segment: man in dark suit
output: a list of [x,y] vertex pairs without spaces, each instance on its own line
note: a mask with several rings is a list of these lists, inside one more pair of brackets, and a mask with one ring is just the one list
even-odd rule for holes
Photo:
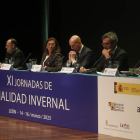
[[103,47],[102,54],[103,54],[99,63],[96,67],[97,68],[93,68],[89,70],[88,70],[83,67],[80,68],[80,72],[86,72],[91,73],[96,71],[100,71],[104,70],[104,69],[109,67],[109,64],[112,64],[112,67],[117,67],[119,71],[127,71],[129,70],[127,54],[125,51],[117,46],[118,39],[116,33],[112,32],[109,32],[105,34],[102,37],[103,44],[102,42]]
[[79,66],[78,67],[78,72],[80,68],[81,67],[90,68],[95,61],[95,57],[93,52],[92,50],[88,48],[83,45],[79,36],[75,35],[74,35],[70,38],[69,43],[70,47],[71,45],[71,50],[73,50],[69,52],[69,59],[66,64],[66,66],[75,67]]
[[[7,47],[5,47],[7,51],[5,59],[7,59],[7,63],[11,63],[12,59],[14,59],[13,69],[14,68],[19,68],[17,67],[22,66],[23,61],[25,60],[23,52],[17,47],[17,43],[16,39],[12,38],[8,40],[7,39],[6,46]],[[26,68],[26,65],[23,66]],[[0,62],[0,66],[1,68],[1,64]]]

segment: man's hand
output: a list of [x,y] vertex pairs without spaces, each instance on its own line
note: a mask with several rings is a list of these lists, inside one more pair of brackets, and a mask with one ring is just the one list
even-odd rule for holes
[[83,67],[81,67],[79,71],[81,73],[83,73],[88,72],[86,71],[88,70]]
[[109,52],[112,50],[110,49],[104,49],[103,48],[102,53],[106,58],[106,59],[110,57]]
[[76,52],[74,51],[70,51],[69,56],[69,63],[71,63],[76,60]]
[[47,66],[46,66],[42,68],[45,70],[47,70]]
[[69,52],[69,64],[71,64],[72,63],[71,58],[71,52]]
[[2,65],[2,64],[1,62],[0,65],[0,69]]

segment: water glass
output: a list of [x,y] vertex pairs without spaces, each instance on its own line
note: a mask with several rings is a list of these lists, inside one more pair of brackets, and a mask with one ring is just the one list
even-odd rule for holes
[[75,63],[74,66],[76,70],[77,73],[80,65],[77,63]]
[[7,64],[8,64],[8,59],[6,57],[4,63]]
[[32,65],[36,65],[37,63],[37,59],[31,59]]
[[114,61],[113,66],[113,67],[118,69],[119,65],[119,62],[118,61]]
[[28,68],[28,70],[31,70],[32,66],[32,61],[33,60],[29,59]]
[[10,64],[13,65],[15,61],[15,59],[11,57],[11,61]]

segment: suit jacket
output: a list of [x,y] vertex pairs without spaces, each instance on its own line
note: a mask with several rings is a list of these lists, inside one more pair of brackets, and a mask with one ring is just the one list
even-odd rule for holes
[[[15,59],[13,66],[13,68],[17,68],[21,66],[22,66],[23,63],[25,59],[23,52],[18,48],[16,48],[16,49],[12,54],[6,53],[6,57],[4,58],[7,58],[9,64],[9,59],[10,61],[11,57]],[[25,63],[24,66],[26,68],[27,68]]]
[[62,54],[60,53],[55,53],[55,52],[51,54],[47,59],[47,61],[46,59],[45,61],[46,56],[45,52],[42,57],[41,63],[40,64],[42,65],[44,60],[45,60],[44,64],[44,66],[47,66],[47,71],[57,71],[61,70],[63,62]]
[[[94,65],[95,60],[95,56],[93,52],[90,48],[83,46],[83,48],[79,56],[79,58],[76,63],[78,63],[79,67],[83,67],[82,66],[85,68],[89,68],[92,67],[93,63]],[[70,67],[74,67],[74,65],[70,65]],[[66,65],[65,63],[64,67]]]
[[119,63],[119,65],[118,70],[121,71],[128,71],[129,69],[128,60],[127,53],[122,49],[118,47],[117,48],[115,51],[114,55],[112,56],[112,60],[111,59],[111,58],[106,59],[105,56],[103,56],[96,68],[98,70],[96,71],[101,71],[105,69],[106,67],[107,69],[109,65],[109,61],[115,62],[113,61],[118,61]]

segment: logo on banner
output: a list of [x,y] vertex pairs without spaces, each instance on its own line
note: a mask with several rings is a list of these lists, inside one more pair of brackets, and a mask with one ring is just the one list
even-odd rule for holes
[[130,125],[126,124],[127,123],[124,124],[120,123],[120,127],[124,128],[125,129],[130,129]]
[[121,84],[116,83],[118,82],[114,82],[114,93],[123,92],[123,85]]
[[121,92],[123,92],[123,86],[121,85],[118,86],[118,91]]
[[110,127],[114,127],[118,128],[118,126],[117,125],[113,125],[108,123],[108,120],[106,120],[105,123],[105,125]]
[[136,95],[140,95],[140,84],[128,83],[124,83],[114,82],[114,93],[119,94],[123,94]]
[[108,104],[112,111],[119,111],[124,112],[124,104],[117,103],[113,102],[108,102]]

